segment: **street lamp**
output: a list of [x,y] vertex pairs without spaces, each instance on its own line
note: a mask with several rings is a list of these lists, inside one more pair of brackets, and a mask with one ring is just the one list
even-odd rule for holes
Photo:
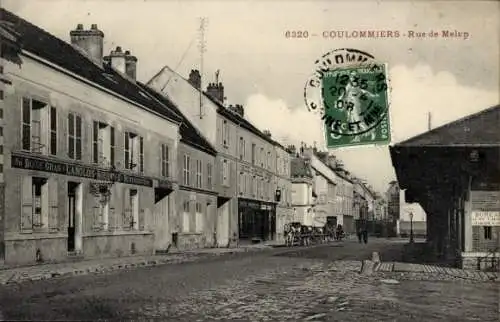
[[413,244],[414,243],[413,226],[413,213],[411,212],[409,213],[410,221],[410,244]]

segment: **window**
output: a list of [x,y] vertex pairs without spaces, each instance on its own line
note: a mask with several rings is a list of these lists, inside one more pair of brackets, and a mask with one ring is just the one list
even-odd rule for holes
[[196,232],[200,233],[204,231],[204,214],[202,210],[202,204],[199,202],[197,202],[196,205],[196,213],[195,224]]
[[197,160],[196,165],[196,187],[198,188],[202,188],[202,162],[201,160]]
[[267,168],[270,169],[271,169],[271,153],[269,150],[267,153]]
[[239,173],[238,185],[239,193],[242,194],[243,194],[244,190],[244,173],[242,172]]
[[230,169],[228,160],[224,159],[223,161],[222,159],[222,184],[225,186],[229,186],[230,179],[229,177]]
[[105,123],[97,121],[93,121],[92,147],[93,163],[98,164],[102,166],[110,166],[114,164],[114,128]]
[[245,141],[242,136],[241,138],[240,136],[240,148],[239,146],[240,152],[239,151],[240,155],[240,160],[242,160],[246,157],[245,150]]
[[253,176],[252,179],[252,194],[254,197],[257,193],[257,180],[255,176]]
[[167,144],[162,144],[161,147],[161,176],[166,177],[170,176],[169,175],[169,148]]
[[109,164],[110,166],[114,166],[115,164],[115,131],[114,127],[111,126],[109,127],[110,131],[110,159]]
[[[21,135],[22,149],[32,152],[44,154],[48,152],[47,147],[51,148],[52,130],[53,128],[55,134],[57,130],[56,125],[52,128],[51,118],[51,110],[46,103],[38,100],[27,97],[23,97],[21,107],[22,118],[21,116],[22,130]],[[54,115],[54,120],[56,120],[56,115]],[[52,154],[52,150],[48,151]]]
[[209,163],[207,165],[207,188],[210,189],[212,188],[212,165],[213,164]]
[[22,211],[21,230],[32,230],[47,229],[48,227],[49,212],[51,211],[49,204],[49,187],[48,180],[45,178],[26,176],[22,178]]
[[57,155],[57,111],[55,107],[51,107],[50,110],[50,154],[53,155]]
[[251,154],[251,160],[252,164],[255,164],[256,162],[256,144],[254,143],[252,143]]
[[68,116],[68,158],[76,160],[82,160],[82,119],[80,115],[73,113],[69,113]]
[[492,238],[492,227],[490,226],[485,226],[483,227],[484,231],[484,239],[489,240],[493,239]]
[[261,148],[260,151],[259,159],[260,163],[260,166],[263,167],[264,167],[264,159],[265,157],[264,152],[264,148]]
[[190,185],[190,158],[188,155],[184,155],[183,174],[183,184],[186,185]]
[[125,169],[134,170],[138,171],[143,172],[144,163],[143,152],[143,138],[134,133],[130,132],[125,132],[124,137],[124,149]]
[[127,203],[125,208],[126,218],[128,222],[128,228],[135,230],[138,230],[139,226],[139,199],[138,190],[134,189],[130,189],[128,195],[128,199],[125,200]]
[[183,204],[183,214],[182,219],[183,217],[182,231],[185,232],[189,232],[190,230],[190,206],[189,201],[184,201]]
[[139,171],[140,173],[144,173],[144,142],[143,137],[139,137]]
[[228,120],[223,120],[222,134],[223,144],[224,147],[228,147],[229,145],[229,125],[227,121]]

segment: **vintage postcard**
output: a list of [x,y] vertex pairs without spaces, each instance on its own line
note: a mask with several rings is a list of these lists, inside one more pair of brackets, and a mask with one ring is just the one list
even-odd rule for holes
[[451,1],[189,0],[0,0],[0,320],[207,321],[498,321],[500,258],[500,5],[498,1]]

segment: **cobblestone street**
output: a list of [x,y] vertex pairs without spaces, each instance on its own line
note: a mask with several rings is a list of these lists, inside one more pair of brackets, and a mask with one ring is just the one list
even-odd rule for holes
[[496,321],[498,316],[498,283],[458,279],[450,275],[416,272],[387,272],[377,271],[370,275],[360,275],[361,260],[368,259],[373,251],[380,251],[382,259],[396,261],[401,243],[374,240],[367,245],[349,242],[298,249],[281,248],[200,259],[196,261],[152,267],[137,268],[106,274],[69,277],[7,285],[0,288],[0,300],[3,319],[54,320],[94,320],[98,319],[119,320],[205,321],[218,320],[261,321],[371,321]]

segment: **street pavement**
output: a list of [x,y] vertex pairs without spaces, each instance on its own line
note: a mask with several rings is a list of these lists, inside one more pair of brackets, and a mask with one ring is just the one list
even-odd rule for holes
[[[405,266],[397,263],[401,258],[402,242],[380,239],[373,239],[366,245],[351,241],[297,248],[264,248],[259,251],[197,257],[193,260],[156,266],[130,268],[113,272],[56,278],[0,286],[0,314],[4,320],[100,320],[217,321],[458,321],[498,321],[498,282],[460,278],[441,272],[404,270]],[[363,259],[371,259],[373,252],[378,252],[382,262],[370,275],[360,274]],[[414,279],[415,274],[425,274],[426,278]]]

